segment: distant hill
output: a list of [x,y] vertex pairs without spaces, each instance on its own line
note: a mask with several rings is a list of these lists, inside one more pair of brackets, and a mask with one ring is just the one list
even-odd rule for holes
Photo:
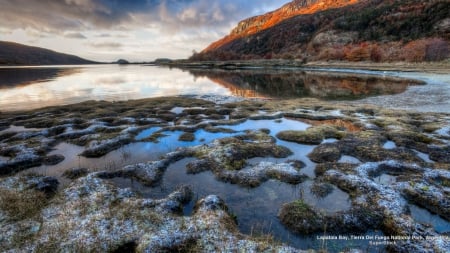
[[58,65],[87,64],[98,63],[93,61],[88,60],[72,55],[60,53],[50,50],[42,48],[36,47],[28,46],[21,44],[12,42],[0,41],[0,65]]
[[221,60],[270,59],[275,58],[313,60],[385,61],[408,61],[412,62],[441,60],[450,56],[449,44],[450,36],[450,1],[446,0],[295,0],[269,13],[243,20],[225,37],[213,43],[201,52],[193,55],[190,60]]

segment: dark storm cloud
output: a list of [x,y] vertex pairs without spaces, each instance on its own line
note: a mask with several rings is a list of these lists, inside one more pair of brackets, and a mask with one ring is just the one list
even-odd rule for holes
[[133,27],[162,27],[169,30],[210,26],[218,28],[222,26],[228,27],[231,23],[254,14],[255,10],[262,9],[268,5],[272,7],[281,5],[280,1],[272,0],[249,1],[245,0],[218,0],[214,1],[202,0],[134,0],[130,1],[116,0],[0,0],[0,27],[11,29],[26,28],[44,32],[59,33],[66,31],[79,31],[101,29],[133,29]]

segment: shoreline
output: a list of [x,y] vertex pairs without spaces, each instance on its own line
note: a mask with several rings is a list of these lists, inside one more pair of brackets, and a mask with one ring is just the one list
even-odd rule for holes
[[417,63],[403,62],[383,62],[379,63],[373,62],[360,62],[338,61],[324,61],[304,62],[300,60],[253,60],[243,61],[239,60],[221,61],[213,61],[191,62],[184,60],[175,60],[175,61],[156,64],[158,66],[163,66],[183,68],[220,69],[241,69],[264,68],[272,69],[295,68],[326,68],[349,69],[354,69],[378,71],[420,72],[442,74],[450,73],[450,61],[434,62],[421,62]]

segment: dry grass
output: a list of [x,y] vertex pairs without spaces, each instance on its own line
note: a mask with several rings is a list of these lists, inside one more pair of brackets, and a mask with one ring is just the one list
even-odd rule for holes
[[4,211],[12,221],[13,220],[17,221],[32,217],[36,215],[47,205],[48,201],[44,193],[32,190],[28,190],[21,192],[14,190],[0,188],[0,209]]

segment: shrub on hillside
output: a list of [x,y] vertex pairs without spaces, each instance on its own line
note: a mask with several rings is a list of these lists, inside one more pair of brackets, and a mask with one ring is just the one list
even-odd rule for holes
[[449,57],[450,55],[449,43],[446,41],[442,39],[438,38],[432,38],[428,41],[425,53],[425,60],[428,61],[440,61],[445,59]]

